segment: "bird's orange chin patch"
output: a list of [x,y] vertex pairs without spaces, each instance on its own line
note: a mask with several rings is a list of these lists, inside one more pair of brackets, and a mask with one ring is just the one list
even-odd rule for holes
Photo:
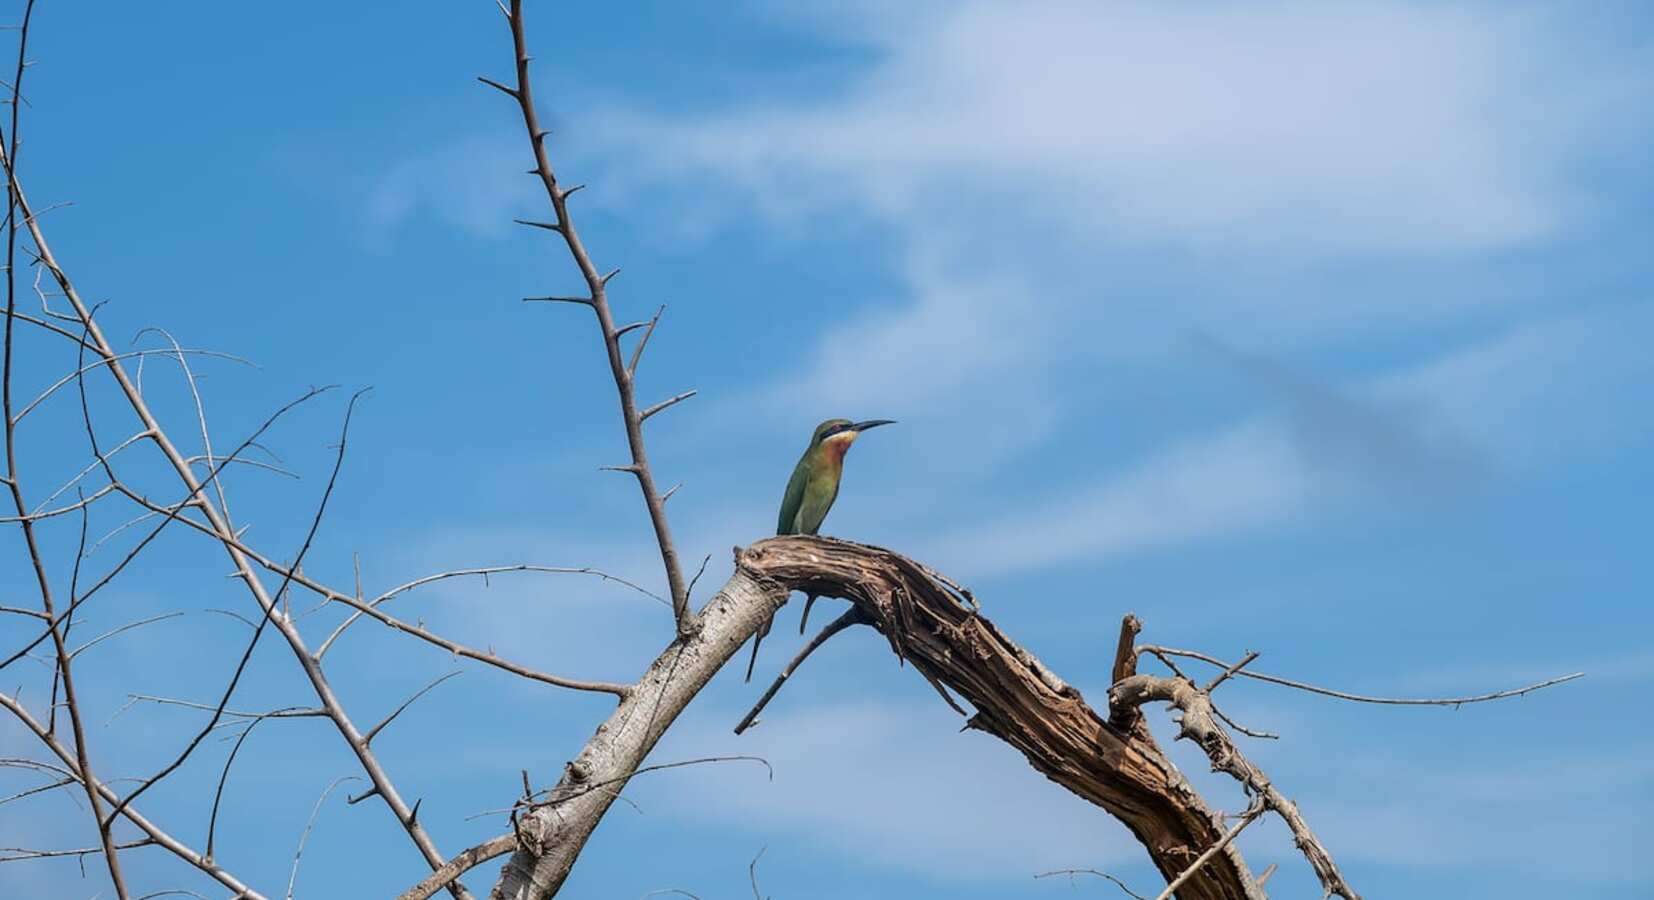
[[856,440],[857,432],[842,432],[827,439],[824,443],[824,447],[833,458],[842,461],[851,444]]

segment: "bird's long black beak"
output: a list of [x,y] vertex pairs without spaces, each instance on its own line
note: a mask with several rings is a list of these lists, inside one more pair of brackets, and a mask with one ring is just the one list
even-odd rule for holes
[[858,432],[862,432],[877,427],[889,424],[895,424],[895,420],[869,420],[856,423],[851,426],[851,430]]

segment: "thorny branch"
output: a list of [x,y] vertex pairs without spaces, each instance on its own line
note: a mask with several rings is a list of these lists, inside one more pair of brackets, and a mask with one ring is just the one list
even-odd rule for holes
[[525,223],[560,235],[587,286],[588,295],[576,298],[548,298],[589,306],[595,314],[619,399],[631,457],[630,464],[617,468],[636,476],[655,533],[667,578],[679,637],[687,637],[696,631],[696,615],[689,605],[688,591],[665,511],[665,499],[658,490],[647,455],[643,431],[643,420],[694,394],[691,390],[640,413],[635,396],[636,367],[665,307],[661,307],[643,328],[629,361],[624,359],[620,337],[637,326],[616,327],[605,287],[619,269],[601,275],[576,230],[567,199],[583,186],[562,187],[556,178],[545,147],[549,132],[541,127],[529,76],[531,57],[528,52],[522,0],[512,0],[506,14],[512,37],[515,61],[515,83],[511,87],[483,77],[478,80],[505,93],[517,102],[533,154],[534,168],[529,171],[539,179],[556,217],[551,223]]

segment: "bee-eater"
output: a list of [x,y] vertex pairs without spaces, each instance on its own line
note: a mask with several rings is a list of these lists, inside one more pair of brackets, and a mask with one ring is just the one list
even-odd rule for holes
[[[829,419],[816,427],[809,444],[797,464],[786,487],[779,512],[777,534],[817,534],[838,493],[845,456],[851,445],[863,431],[895,422],[883,419],[854,422],[847,419]],[[761,641],[770,632],[773,616],[755,634],[752,655],[746,677],[750,681]],[[801,623],[801,634],[815,598],[812,594],[807,600]]]

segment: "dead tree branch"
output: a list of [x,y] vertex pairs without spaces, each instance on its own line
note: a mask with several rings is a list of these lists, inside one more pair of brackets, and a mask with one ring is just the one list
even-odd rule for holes
[[1310,828],[1293,802],[1277,789],[1262,771],[1243,756],[1214,720],[1210,695],[1184,676],[1168,677],[1135,674],[1115,683],[1110,691],[1110,706],[1137,707],[1152,701],[1168,702],[1181,712],[1179,737],[1195,741],[1206,752],[1214,770],[1229,774],[1242,784],[1247,793],[1261,800],[1262,808],[1275,811],[1291,829],[1295,843],[1310,863],[1328,896],[1335,895],[1351,900],[1360,900],[1360,896],[1351,888],[1324,845]]
[[[530,172],[538,177],[556,216],[553,223],[538,223],[538,227],[558,233],[586,283],[589,296],[572,299],[591,308],[595,314],[619,399],[632,461],[621,469],[635,475],[650,518],[665,569],[679,636],[687,638],[696,630],[696,617],[689,605],[688,591],[665,511],[665,499],[658,490],[648,459],[642,428],[644,419],[694,394],[690,391],[640,413],[635,396],[635,377],[639,360],[661,314],[658,310],[643,331],[628,362],[621,347],[622,330],[616,328],[605,287],[619,269],[601,275],[580,238],[569,209],[568,200],[581,186],[562,188],[554,174],[545,145],[549,133],[540,126],[529,74],[531,56],[528,52],[522,0],[511,0],[507,17],[514,47],[515,73],[514,88],[485,78],[479,80],[511,97],[519,107],[533,155],[534,167]],[[548,300],[572,298],[538,298]]]
[[1405,698],[1368,696],[1330,689],[1278,676],[1238,669],[1249,660],[1245,660],[1233,666],[1207,654],[1187,650],[1151,645],[1137,647],[1137,654],[1149,653],[1169,663],[1168,657],[1179,657],[1197,660],[1227,670],[1234,667],[1236,675],[1311,693],[1348,701],[1382,705],[1442,706],[1458,707],[1464,705],[1525,696],[1536,691],[1585,677],[1585,672],[1576,672],[1543,680],[1523,687],[1467,696],[1440,698]]
[[[9,149],[0,141],[0,165],[6,173],[12,205],[11,220],[21,215],[33,244],[34,258],[56,285],[84,333],[80,346],[94,352],[143,426],[143,431],[186,490],[187,502],[167,513],[166,523],[184,521],[211,535],[222,545],[238,576],[265,618],[285,639],[329,717],[363,768],[380,796],[433,870],[441,868],[446,861],[393,784],[389,776],[342,705],[322,669],[309,650],[295,622],[278,605],[279,590],[273,595],[264,585],[239,540],[239,533],[207,492],[214,476],[202,479],[190,464],[191,456],[181,451],[155,416],[136,381],[130,375],[72,281],[56,259],[21,188],[15,163],[15,148]],[[469,900],[470,894],[456,882],[449,887],[457,900]],[[199,522],[181,513],[185,505],[194,508],[203,521]],[[128,488],[122,493],[137,500],[142,496]],[[8,334],[15,317],[7,316]],[[8,300],[8,309],[14,308],[15,296]],[[8,266],[8,283],[15,269]],[[15,237],[15,227],[7,230]],[[109,821],[100,815],[100,823]]]
[[[234,892],[234,896],[255,900],[265,900],[265,896],[254,890],[212,859],[193,850],[150,821],[129,804],[121,810],[121,815],[156,843]],[[0,706],[8,710],[56,756],[63,765],[62,772],[80,784],[90,786],[106,803],[115,804],[120,801],[119,795],[95,778],[87,778],[77,764],[73,752],[59,741],[13,697],[0,692]]]
[[[1223,823],[1155,743],[1133,701],[1112,704],[1110,719],[1096,713],[1081,695],[981,615],[964,588],[923,565],[878,547],[809,536],[768,538],[736,553],[734,574],[700,611],[703,628],[694,638],[672,642],[566,769],[549,796],[556,809],[535,808],[518,819],[515,851],[490,896],[499,900],[542,900],[555,894],[590,834],[617,794],[588,789],[594,783],[624,785],[686,704],[793,591],[849,600],[886,639],[894,652],[940,690],[951,690],[976,707],[966,726],[998,737],[1022,752],[1036,770],[1119,819],[1138,838],[1168,883],[1189,872],[1179,891],[1181,900],[1262,900],[1263,896]],[[1177,697],[1198,710],[1200,687],[1191,681],[1136,675],[1135,620],[1127,620],[1114,670],[1125,692],[1147,684],[1158,690],[1181,684]],[[1301,820],[1291,803],[1258,774],[1251,779],[1269,809]],[[1241,758],[1224,738],[1225,760]]]

